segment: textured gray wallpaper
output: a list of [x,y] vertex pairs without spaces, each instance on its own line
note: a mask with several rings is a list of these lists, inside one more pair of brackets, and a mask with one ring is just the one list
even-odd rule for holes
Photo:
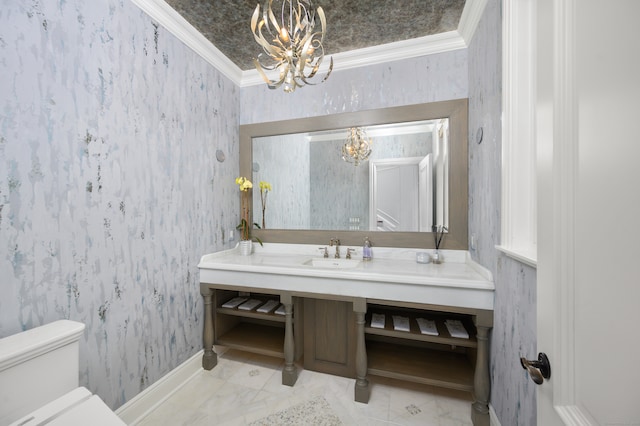
[[[536,270],[503,255],[494,248],[500,243],[501,171],[501,113],[502,109],[501,36],[501,1],[489,0],[469,49],[469,133],[470,137],[469,154],[469,232],[477,237],[477,249],[471,250],[472,258],[492,271],[495,283],[494,326],[491,337],[491,371],[492,383],[491,402],[502,425],[536,425],[536,386],[528,377],[520,365],[519,358],[523,355],[535,357],[536,339]],[[481,144],[475,143],[475,136],[479,128],[483,128],[483,139]]]
[[248,124],[365,110],[445,100],[468,98],[467,49],[461,50],[347,70],[340,70],[339,62],[335,64],[333,73],[325,83],[313,86],[306,86],[289,95],[281,90],[271,90],[264,84],[246,87],[241,90],[241,124]]
[[[3,292],[0,301],[0,337],[64,318],[80,321],[88,326],[81,341],[80,383],[103,398],[112,409],[119,406],[201,349],[202,304],[199,292],[197,263],[202,255],[225,247],[224,231],[233,228],[237,222],[238,196],[234,180],[238,167],[238,135],[239,115],[238,88],[128,1],[110,0],[71,0],[32,1],[4,0],[0,15],[0,271]],[[228,159],[222,164],[215,160],[216,149],[222,149]]]

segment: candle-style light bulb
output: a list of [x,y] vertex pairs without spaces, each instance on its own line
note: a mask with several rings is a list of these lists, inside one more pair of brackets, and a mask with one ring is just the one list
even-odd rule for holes
[[287,30],[286,27],[283,26],[280,31],[280,38],[283,43],[288,43],[290,40],[290,38]]

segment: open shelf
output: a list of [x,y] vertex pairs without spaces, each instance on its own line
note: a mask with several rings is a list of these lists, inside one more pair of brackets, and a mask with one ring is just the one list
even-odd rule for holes
[[[252,299],[260,300],[260,304],[251,310],[244,310],[237,307],[231,308],[226,308],[221,305],[232,299],[239,296],[238,292],[227,292],[220,292],[220,297],[216,311],[218,314],[222,314],[241,317],[259,319],[284,323],[285,321],[285,315],[277,314],[275,312],[280,305],[280,301],[278,297],[274,295],[256,293],[252,293],[246,296],[247,300]],[[259,312],[257,310],[269,301],[274,301],[278,303],[274,309],[267,313]]]
[[[477,340],[475,334],[475,328],[470,318],[463,316],[445,316],[427,311],[403,310],[398,310],[380,307],[379,305],[375,305],[370,308],[370,312],[366,315],[365,334],[391,337],[412,340],[464,347],[477,348]],[[456,338],[451,336],[444,322],[447,319],[457,319],[462,321],[469,335],[469,339],[461,338]],[[416,318],[422,318],[434,320],[439,334],[438,336],[422,334],[417,323]],[[410,327],[410,331],[399,331],[394,329],[393,320],[392,315],[398,315],[409,318]],[[372,313],[379,313],[385,315],[385,328],[377,328],[371,327],[371,321]]]
[[250,311],[245,310],[241,310],[237,308],[225,308],[219,307],[217,309],[217,313],[220,314],[242,317],[246,318],[263,319],[270,321],[284,323],[285,321],[285,315],[276,314],[272,312],[270,313],[265,313],[257,312],[255,309]]
[[366,346],[368,361],[368,374],[437,386],[471,392],[474,384],[474,368],[465,354],[453,352],[418,348],[382,342],[367,341]]
[[241,322],[225,333],[217,339],[216,344],[222,345],[232,348],[275,357],[284,358],[284,329],[279,327],[245,322]]

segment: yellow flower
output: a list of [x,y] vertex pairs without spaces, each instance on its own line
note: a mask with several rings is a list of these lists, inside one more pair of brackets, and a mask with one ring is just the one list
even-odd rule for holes
[[266,230],[265,219],[266,201],[268,193],[268,192],[272,190],[272,187],[270,183],[264,181],[260,181],[259,184],[260,190],[260,194],[262,206],[262,228]]
[[247,191],[253,187],[251,181],[244,177],[237,177],[235,181],[237,185],[239,185],[240,192],[241,191],[245,192]]
[[271,191],[272,189],[272,187],[270,183],[264,181],[260,181],[259,186],[261,191]]
[[[236,228],[241,232],[241,240],[256,240],[262,245],[262,241],[257,237],[251,237],[251,225],[249,221],[250,214],[249,209],[249,197],[248,190],[253,187],[252,182],[243,176],[235,178],[235,183],[238,185],[241,192],[241,221]],[[253,223],[253,226],[260,227],[257,223]]]

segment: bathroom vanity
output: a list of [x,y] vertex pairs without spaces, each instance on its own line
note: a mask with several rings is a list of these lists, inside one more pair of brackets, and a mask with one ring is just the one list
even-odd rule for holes
[[[203,367],[210,370],[218,363],[213,344],[284,358],[282,384],[295,385],[299,360],[305,368],[355,379],[355,400],[367,404],[370,394],[369,376],[381,376],[471,392],[473,396],[471,415],[475,425],[489,424],[488,403],[490,387],[488,357],[488,334],[493,324],[494,285],[490,272],[473,262],[466,251],[452,250],[443,252],[445,261],[441,265],[416,263],[416,253],[425,250],[377,247],[372,262],[361,262],[361,248],[357,249],[353,259],[322,258],[317,245],[265,243],[264,247],[256,246],[253,255],[241,256],[237,248],[203,256],[200,263],[200,289],[204,300]],[[461,325],[464,337],[454,337],[445,323]],[[436,332],[423,333],[417,323],[431,320]],[[341,247],[343,256],[348,247]]]

